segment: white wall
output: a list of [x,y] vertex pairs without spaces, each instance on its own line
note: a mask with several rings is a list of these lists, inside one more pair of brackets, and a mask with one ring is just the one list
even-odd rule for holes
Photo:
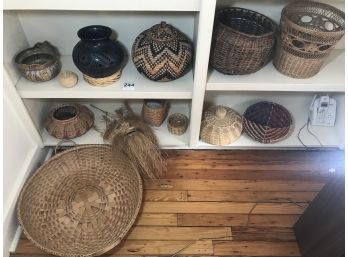
[[25,181],[29,175],[37,166],[39,161],[41,161],[46,152],[39,148],[38,146],[30,136],[25,127],[21,121],[18,110],[18,106],[14,102],[10,91],[5,89],[13,86],[9,79],[4,79],[4,85],[3,124],[3,144],[4,148],[3,161],[4,159],[3,168],[3,241],[3,256],[8,256],[10,248],[18,226],[16,215],[16,202],[21,189]]

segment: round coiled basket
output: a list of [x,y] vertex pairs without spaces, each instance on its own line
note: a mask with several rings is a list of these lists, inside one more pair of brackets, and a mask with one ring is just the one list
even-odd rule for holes
[[215,145],[227,145],[232,143],[240,137],[243,129],[243,125],[242,118],[239,114],[232,109],[228,107],[219,105],[220,106],[212,106],[206,110],[203,116],[200,133],[200,136],[203,141]]
[[295,78],[308,78],[313,76],[319,72],[326,58],[339,40],[343,37],[345,29],[344,22],[344,13],[336,8],[326,4],[310,1],[299,1],[288,4],[282,11],[281,20],[281,38],[278,44],[276,54],[273,63],[277,70],[287,76]]
[[271,19],[259,13],[247,9],[231,7],[222,9],[217,11],[215,21],[212,43],[212,48],[210,62],[211,66],[218,71],[227,74],[249,74],[257,71],[270,61],[275,47],[277,26]]
[[253,139],[259,142],[264,143],[275,143],[285,139],[292,133],[293,129],[293,122],[292,117],[289,111],[284,107],[278,104],[271,102],[263,101],[249,106],[243,115],[243,127],[246,134]]
[[111,147],[106,145],[87,145],[78,146],[55,155],[45,163],[31,176],[22,189],[18,202],[17,210],[19,223],[28,239],[41,249],[51,254],[62,256],[95,256],[105,253],[120,243],[135,221],[142,202],[142,183],[141,178],[136,169],[129,160],[122,153],[114,154]]
[[188,117],[186,115],[179,113],[174,113],[169,116],[168,119],[167,123],[168,129],[169,132],[176,135],[181,135],[185,133],[187,129],[189,121]]

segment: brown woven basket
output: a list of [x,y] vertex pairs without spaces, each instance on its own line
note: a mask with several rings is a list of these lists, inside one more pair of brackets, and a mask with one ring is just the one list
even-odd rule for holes
[[166,117],[168,109],[168,105],[166,101],[164,100],[144,100],[143,106],[142,109],[142,116],[144,120],[148,123],[153,126],[159,127],[162,124]]
[[177,135],[181,135],[185,133],[187,129],[189,120],[187,116],[183,114],[179,113],[174,113],[168,117],[168,123],[167,121],[168,131],[171,133]]
[[215,21],[212,43],[212,48],[210,62],[211,66],[220,72],[231,75],[236,74],[249,74],[257,71],[270,61],[274,48],[276,40],[276,24],[269,18],[259,13],[247,9],[231,7],[222,9],[217,11]]
[[297,78],[308,78],[313,76],[318,73],[325,59],[338,41],[343,37],[345,28],[344,23],[344,13],[341,11],[327,4],[310,1],[298,1],[289,4],[282,10],[281,21],[281,38],[278,44],[276,54],[273,63],[276,69],[280,72],[290,77]]
[[264,102],[259,102],[248,107],[243,116],[243,124],[244,130],[248,136],[259,142],[264,143],[274,143],[282,140],[288,137],[292,133],[293,123],[291,115],[287,109],[280,105],[275,103],[263,101]]
[[70,139],[78,137],[84,134],[93,126],[94,122],[94,116],[93,112],[89,110],[86,106],[78,104],[66,104],[58,107],[50,111],[48,118],[46,122],[46,128],[49,134],[55,138],[64,139]]
[[201,127],[200,136],[203,141],[215,145],[227,145],[232,143],[240,137],[243,129],[243,125],[242,118],[239,114],[232,109],[228,107],[222,106],[212,106],[204,113],[202,122]]
[[133,165],[122,153],[114,154],[110,146],[102,145],[87,145],[75,147],[57,154],[45,163],[31,176],[22,189],[18,202],[17,210],[19,223],[28,239],[41,249],[51,254],[62,256],[95,256],[105,253],[120,243],[135,221],[142,202],[142,181],[137,171]]

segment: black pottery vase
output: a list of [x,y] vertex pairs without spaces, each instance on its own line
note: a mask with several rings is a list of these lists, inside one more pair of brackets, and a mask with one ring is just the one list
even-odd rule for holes
[[74,47],[72,55],[74,63],[82,73],[93,78],[102,78],[110,76],[120,70],[124,57],[124,53],[119,43],[110,39],[112,31],[109,27],[98,25],[92,25],[80,29],[77,34],[81,40]]

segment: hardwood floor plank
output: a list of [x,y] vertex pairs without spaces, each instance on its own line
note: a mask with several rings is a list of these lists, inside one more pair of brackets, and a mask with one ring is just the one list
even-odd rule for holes
[[162,180],[146,180],[144,184],[146,189],[161,190],[239,190],[262,191],[320,191],[324,184],[320,182],[306,181],[283,181],[275,180],[270,183],[270,181],[264,180],[166,180],[160,179]]
[[296,238],[294,232],[292,228],[287,228],[267,227],[232,227],[233,235],[233,241],[260,241],[283,242],[296,242]]
[[253,214],[302,214],[308,204],[302,204],[304,208],[300,208],[300,207],[292,203],[258,203],[254,208],[255,203],[227,202],[145,202],[143,205],[143,212],[146,213],[213,213],[227,213],[248,214],[254,206]]
[[152,226],[177,226],[177,214],[163,213],[141,213],[135,223],[135,225]]
[[301,256],[298,249],[296,242],[270,242],[256,241],[252,242],[248,241],[237,242],[233,241],[213,241],[214,250],[214,254],[224,256],[256,256],[292,256],[297,257]]
[[144,193],[144,200],[147,201],[172,201],[170,202],[177,201],[187,201],[187,191],[178,191],[160,190],[145,190]]
[[291,192],[269,191],[236,191],[226,190],[212,191],[208,190],[194,191],[189,190],[187,197],[188,201],[220,201],[224,202],[228,201],[241,202],[287,202],[291,201],[300,203],[303,202],[309,202],[313,200],[317,194],[317,192],[297,192],[289,191]]
[[232,240],[232,238],[227,238],[232,236],[231,228],[227,227],[159,227],[139,226],[135,226],[129,233],[126,238],[128,240],[180,240],[178,241],[187,240],[196,240],[200,238],[210,238],[227,237],[223,240]]
[[[202,214],[186,214],[178,214],[178,226],[247,226],[248,214]],[[268,227],[285,227],[292,228],[300,216],[300,215],[257,215],[251,214],[249,221],[249,226]]]

